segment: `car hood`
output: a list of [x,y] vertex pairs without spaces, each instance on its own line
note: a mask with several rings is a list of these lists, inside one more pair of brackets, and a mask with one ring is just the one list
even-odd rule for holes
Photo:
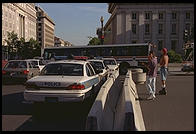
[[32,78],[27,81],[27,83],[30,82],[32,82],[36,84],[37,86],[42,87],[67,87],[72,84],[77,83],[79,83],[83,76],[36,76]]

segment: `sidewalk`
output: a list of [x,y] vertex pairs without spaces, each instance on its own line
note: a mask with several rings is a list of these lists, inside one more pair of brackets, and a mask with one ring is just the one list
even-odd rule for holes
[[[149,100],[145,99],[149,96],[149,93],[146,88],[146,84],[136,85],[139,98],[140,106],[141,106],[142,114],[146,130],[147,131],[194,131],[194,77],[192,76],[168,76],[167,83],[167,87],[168,93],[165,97],[165,95],[156,95],[156,99],[154,100]],[[157,79],[156,85],[156,89],[157,93],[161,88],[160,84],[161,86],[160,76],[158,76]]]
[[175,71],[169,71],[168,75],[171,76],[193,76],[194,74],[194,72],[189,72]]

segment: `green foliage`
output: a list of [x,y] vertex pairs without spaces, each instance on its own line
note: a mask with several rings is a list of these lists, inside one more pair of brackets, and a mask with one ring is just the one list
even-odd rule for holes
[[172,50],[170,50],[168,51],[169,61],[171,63],[181,63],[182,61],[182,57],[179,53],[178,55],[175,51]]
[[8,39],[4,41],[6,41],[8,45],[8,51],[9,59],[25,59],[32,58],[36,56],[40,56],[41,54],[41,47],[37,41],[32,38],[27,42],[26,43],[24,38],[20,38],[20,40],[17,36],[17,34],[12,31],[10,34],[8,31]]
[[95,37],[89,37],[90,41],[89,41],[88,45],[100,45],[101,43],[99,38]]

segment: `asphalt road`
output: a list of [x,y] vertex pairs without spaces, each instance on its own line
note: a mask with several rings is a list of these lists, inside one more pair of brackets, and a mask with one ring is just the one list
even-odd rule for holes
[[[156,95],[156,99],[154,100],[149,100],[145,99],[148,97],[148,92],[144,84],[142,85],[137,85],[137,89],[140,100],[140,104],[146,129],[148,131],[194,131],[194,76],[168,76],[167,85],[168,94],[166,96],[162,95]],[[156,86],[157,92],[161,89],[160,85],[161,85],[160,77],[158,75]]]
[[2,88],[2,131],[77,131],[84,130],[85,128],[85,124],[86,118],[93,103],[96,96],[93,98],[88,99],[83,102],[79,103],[68,103],[50,104],[46,104],[38,106],[36,106],[30,103],[25,103],[23,96],[24,86],[22,85],[3,85]]

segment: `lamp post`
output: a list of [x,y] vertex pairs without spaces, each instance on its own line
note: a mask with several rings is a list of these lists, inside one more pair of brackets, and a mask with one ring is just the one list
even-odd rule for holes
[[102,15],[100,19],[101,23],[101,45],[103,45],[104,37],[104,36],[103,23],[104,19]]

